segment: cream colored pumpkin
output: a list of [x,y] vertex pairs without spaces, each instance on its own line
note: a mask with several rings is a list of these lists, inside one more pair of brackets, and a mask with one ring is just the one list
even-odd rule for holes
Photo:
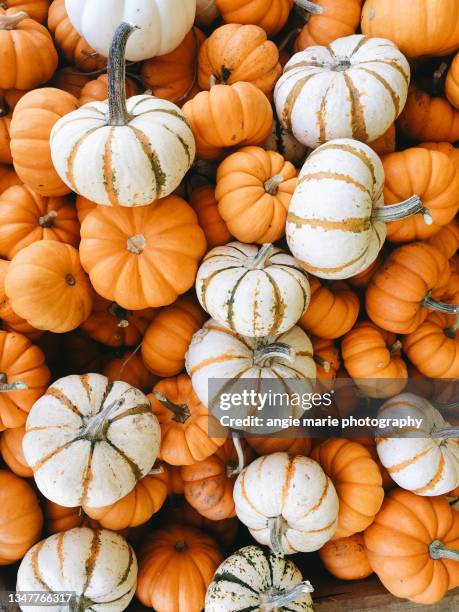
[[309,305],[310,289],[307,274],[296,262],[293,257],[269,244],[261,247],[235,242],[223,246],[217,247],[208,252],[197,273],[196,290],[199,301],[205,310],[217,321],[239,334],[251,337],[259,337],[283,333],[295,325]]
[[[437,409],[425,399],[410,393],[403,393],[385,402],[379,412],[379,418],[404,418],[408,417],[422,419],[421,428],[413,435],[413,426],[401,430],[396,428],[397,437],[385,437],[377,439],[377,451],[381,462],[395,482],[401,487],[422,496],[436,496],[448,493],[459,486],[459,437],[448,437],[455,433]],[[400,437],[405,430],[410,437]],[[425,433],[425,437],[419,436]]]
[[385,222],[425,211],[420,200],[415,196],[400,204],[385,207],[383,198],[384,172],[380,159],[370,147],[358,141],[347,139],[337,139],[320,146],[309,155],[299,174],[298,183],[291,201],[287,218],[286,233],[288,244],[293,255],[308,272],[325,279],[344,279],[355,275],[369,267],[375,260],[386,238]]
[[304,145],[313,148],[335,138],[353,138],[365,142],[372,142],[384,134],[401,112],[406,102],[410,77],[410,67],[405,57],[391,41],[379,38],[370,38],[360,34],[337,39],[328,46],[312,46],[294,55],[285,66],[283,74],[276,84],[274,96],[277,114],[283,125]]
[[27,462],[32,468],[37,486],[47,499],[66,507],[85,505],[92,507],[99,507],[111,504],[128,494],[139,480],[149,472],[154,463],[159,450],[160,436],[159,423],[153,414],[147,397],[140,391],[121,381],[112,383],[106,377],[99,374],[71,375],[54,382],[40,399],[36,401],[28,416],[23,444],[23,450]]
[[293,612],[313,612],[312,600],[310,594],[313,590],[311,584],[303,579],[300,570],[288,559],[252,545],[243,548],[237,551],[225,560],[217,569],[213,579],[207,590],[205,605],[205,612],[224,612],[246,610],[262,610],[261,606],[269,610],[289,610]]
[[197,0],[196,5],[196,15],[195,22],[198,26],[203,27],[208,27],[218,18],[219,14],[218,8],[216,6],[215,0]]
[[[50,608],[56,610],[72,609],[79,610],[106,610],[112,612],[119,612],[127,608],[134,595],[137,581],[137,561],[134,551],[122,536],[109,530],[79,527],[50,536],[33,546],[24,557],[18,570],[16,587],[18,591],[30,591],[46,593],[75,592],[74,609],[64,604]],[[41,612],[44,604],[40,606],[25,606],[20,608],[30,612]]]
[[128,37],[133,30],[129,24],[122,24],[117,31],[109,61],[109,97],[107,102],[91,102],[61,118],[53,127],[50,138],[51,156],[56,170],[64,183],[74,191],[97,204],[111,206],[118,205],[131,207],[149,204],[157,199],[171,194],[178,186],[193,162],[195,155],[195,144],[192,132],[182,111],[173,103],[147,95],[134,96],[125,101],[125,76],[124,49]]
[[302,456],[291,456],[287,453],[279,452],[270,455],[259,457],[241,472],[236,481],[233,493],[237,515],[240,521],[248,527],[251,534],[259,543],[270,546],[276,554],[293,554],[297,552],[310,552],[320,549],[334,534],[337,527],[338,505],[338,496],[332,483],[319,464],[310,458]]
[[273,120],[273,127],[272,132],[265,143],[261,146],[266,150],[276,151],[282,155],[285,160],[297,165],[304,163],[305,159],[309,153],[311,151],[292,136],[292,134],[284,128],[278,118],[275,116]]
[[127,60],[135,62],[166,54],[178,47],[192,27],[196,11],[196,0],[109,0],[65,0],[66,9],[73,27],[82,35],[92,48],[102,55],[108,56],[113,36],[118,25],[123,21],[132,23],[140,28],[128,43],[126,55]]

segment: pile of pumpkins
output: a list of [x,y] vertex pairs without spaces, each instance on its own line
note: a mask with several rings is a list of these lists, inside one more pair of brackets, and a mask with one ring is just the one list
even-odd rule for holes
[[[313,610],[313,586],[288,556],[299,553],[303,570],[316,550],[329,573],[342,580],[363,579],[374,572],[392,595],[423,604],[436,603],[459,584],[459,436],[437,409],[435,379],[459,379],[459,150],[453,146],[459,138],[459,8],[446,0],[128,0],[60,0],[8,0],[0,3],[0,511],[0,565],[16,565],[18,591],[76,592],[78,609],[124,610],[134,597],[157,612]],[[333,390],[339,415],[350,414],[364,397],[379,399],[384,416],[406,410],[424,420],[420,437],[373,438],[241,437],[227,430],[210,437],[209,385],[213,379],[260,378],[303,381],[305,390]],[[251,544],[236,551],[241,526],[247,527]],[[339,394],[339,383],[352,382]]]

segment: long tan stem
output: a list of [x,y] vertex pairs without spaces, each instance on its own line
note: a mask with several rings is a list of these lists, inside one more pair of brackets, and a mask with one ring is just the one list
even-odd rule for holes
[[321,6],[320,6],[309,0],[293,0],[296,5],[310,13],[315,14],[323,14],[325,9]]
[[25,19],[30,16],[24,11],[20,11],[12,15],[0,15],[0,30],[10,30],[15,29],[18,24]]
[[291,589],[279,591],[278,593],[268,594],[262,594],[260,597],[260,604],[259,609],[263,612],[275,612],[282,609],[301,597],[305,593],[312,593],[314,589],[309,581],[305,581],[300,583]]
[[408,199],[400,203],[377,208],[373,212],[372,217],[373,221],[390,222],[400,220],[419,213],[423,214],[424,221],[427,225],[431,225],[433,221],[429,211],[424,206],[421,200],[417,195],[413,195]]

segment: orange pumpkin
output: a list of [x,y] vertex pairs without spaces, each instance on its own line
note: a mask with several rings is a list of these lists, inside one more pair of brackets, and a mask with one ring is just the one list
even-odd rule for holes
[[47,532],[52,534],[66,531],[76,527],[85,526],[96,529],[100,527],[98,523],[87,516],[80,506],[74,507],[64,507],[45,499],[44,509],[45,528]]
[[313,358],[316,364],[316,391],[320,393],[330,392],[333,388],[337,373],[341,366],[340,353],[332,339],[321,338],[317,336],[312,336],[311,340],[313,347]]
[[77,71],[72,67],[66,67],[56,71],[50,84],[55,88],[62,90],[72,95],[77,99],[78,99],[85,84],[93,79],[90,75]]
[[33,477],[33,472],[27,463],[24,456],[22,448],[22,442],[25,432],[24,426],[16,428],[8,429],[3,432],[0,438],[0,454],[5,464],[9,467],[12,472],[21,477],[26,478]]
[[1,101],[0,106],[0,163],[5,164],[12,164],[11,145],[11,139],[10,134],[12,113],[11,113],[8,105],[3,101]]
[[208,185],[204,185],[193,190],[190,199],[190,203],[197,215],[199,224],[203,230],[206,237],[208,251],[217,246],[225,245],[233,238],[220,214],[217,201],[215,197],[215,187]]
[[[80,106],[96,101],[105,101],[108,97],[108,79],[107,74],[102,74],[95,79],[88,81],[81,89],[79,97],[79,102]],[[125,86],[126,97],[128,98],[138,94],[139,90],[134,80],[127,76]]]
[[116,302],[125,309],[136,310],[170,304],[194,285],[198,264],[206,249],[206,243],[204,233],[197,223],[197,218],[191,207],[178,196],[170,196],[157,201],[155,205],[131,208],[98,206],[85,217],[81,227],[80,253],[82,265],[88,273],[97,293],[108,300]]
[[181,474],[181,466],[168,466],[169,476],[169,494],[172,496],[183,496],[184,492],[184,485],[183,480]]
[[1,8],[6,9],[15,9],[15,11],[25,11],[31,19],[35,20],[42,24],[45,24],[48,13],[49,5],[49,0],[2,0],[1,4]]
[[26,185],[39,194],[47,196],[60,196],[70,193],[70,189],[62,181],[54,168],[51,158],[49,140],[51,131],[55,123],[62,117],[78,108],[78,102],[76,98],[65,91],[53,88],[42,88],[27,93],[18,103],[14,111],[11,126],[11,148],[15,169],[19,177]]
[[439,231],[428,239],[427,242],[443,253],[447,259],[449,259],[454,256],[459,247],[459,221],[455,218],[449,223],[441,227]]
[[393,123],[388,129],[385,133],[376,140],[368,144],[379,156],[387,155],[394,152],[396,148],[396,132],[395,123]]
[[[459,586],[459,514],[448,503],[444,497],[422,497],[401,489],[395,489],[388,494],[372,525],[365,530],[364,539],[370,565],[385,587],[394,595],[421,604],[432,604],[441,600],[448,590]],[[444,547],[454,550],[456,560],[446,558]]]
[[[236,147],[247,145],[259,145],[265,142],[272,130],[273,114],[272,108],[267,98],[262,91],[250,83],[240,82],[231,85],[215,85],[208,91],[200,92],[183,106],[183,111],[195,136],[197,156],[203,159],[221,159],[230,153]],[[225,121],[221,121],[221,116],[225,116]]]
[[[221,437],[210,436],[209,431],[211,417],[208,413],[208,409],[202,404],[193,389],[190,378],[185,373],[173,378],[166,378],[157,383],[148,397],[154,414],[157,418],[161,427],[161,444],[158,457],[170,465],[190,465],[205,459],[214,453],[226,440],[226,431],[222,429]],[[219,426],[216,422],[215,427]]]
[[206,591],[216,570],[223,558],[214,540],[207,535],[194,528],[175,524],[171,524],[149,534],[139,552],[138,557],[139,568],[136,595],[142,604],[159,612],[199,612],[203,609]]
[[18,185],[22,184],[22,183],[16,173],[13,166],[6,165],[0,164],[0,195],[8,188],[14,185]]
[[143,62],[141,70],[142,83],[145,88],[151,90],[153,95],[160,98],[169,100],[181,106],[196,95],[201,90],[197,82],[199,50],[205,39],[205,35],[197,27],[193,27],[179,46],[173,51],[167,54],[149,59]]
[[43,332],[37,330],[24,319],[16,314],[13,310],[9,299],[5,292],[5,279],[10,263],[11,262],[1,259],[0,260],[0,318],[6,331],[14,331],[22,333],[31,339],[39,337]]
[[80,223],[81,224],[86,217],[88,213],[97,208],[97,204],[87,199],[80,195],[77,195],[75,203],[77,215]]
[[112,381],[121,380],[142,391],[145,393],[149,391],[157,381],[157,377],[152,374],[146,367],[138,353],[128,351],[122,356],[111,359],[106,365],[103,370],[103,374]]
[[245,24],[254,24],[259,26],[264,29],[269,36],[275,35],[282,29],[287,21],[293,4],[292,0],[215,0],[215,4],[222,16],[224,21],[228,23]]
[[459,149],[455,147],[449,142],[426,142],[420,144],[419,147],[425,148],[431,150],[438,151],[446,154],[459,170]]
[[31,244],[17,253],[9,266],[5,280],[5,289],[14,311],[36,328],[60,333],[72,330],[79,326],[91,313],[93,301],[93,291],[88,279],[81,266],[78,251],[70,245],[50,240],[42,240]]
[[39,539],[43,523],[43,516],[35,492],[27,482],[10,472],[0,470],[0,565],[9,565],[21,559],[32,545]]
[[456,109],[459,109],[459,55],[457,53],[449,67],[446,78],[445,83],[445,93],[448,100]]
[[360,24],[361,8],[363,0],[341,0],[338,2],[335,0],[314,0],[314,3],[323,9],[323,12],[318,14],[307,14],[307,23],[302,29],[295,43],[295,52],[301,51],[306,48],[315,45],[326,46],[336,39],[354,34]]
[[318,279],[309,275],[311,291],[311,300],[308,308],[297,324],[308,332],[323,338],[334,339],[344,335],[352,328],[356,321],[358,316],[360,305],[359,299],[346,283],[341,281],[331,283],[327,282],[322,285]]
[[289,204],[296,186],[298,170],[277,152],[267,151],[259,147],[245,147],[225,159],[218,168],[215,196],[218,202],[218,209],[230,232],[237,240],[247,243],[271,243],[281,239],[285,234],[285,226]]
[[142,344],[142,357],[144,362],[151,371],[158,376],[165,377],[176,376],[185,366],[185,355],[192,337],[201,327],[206,319],[206,315],[197,302],[195,298],[183,296],[172,305],[161,310],[156,316],[146,331]]
[[346,282],[353,287],[358,288],[366,288],[368,285],[374,273],[382,264],[383,260],[383,256],[381,251],[378,256],[374,262],[367,268],[363,271],[356,275],[350,278],[348,278]]
[[[372,458],[378,466],[382,479],[382,484],[385,491],[389,490],[395,487],[395,483],[392,479],[387,470],[382,464],[379,458],[376,447],[376,441],[374,437],[368,438],[356,438],[352,440],[364,446],[370,454]],[[411,377],[413,371],[409,370]],[[408,385],[411,381],[410,379]]]
[[259,455],[267,455],[279,452],[286,452],[292,455],[298,455],[309,456],[311,449],[311,439],[306,437],[295,437],[295,431],[284,430],[285,437],[276,438],[271,435],[267,436],[252,436],[245,438],[250,447]]
[[34,345],[24,336],[18,333],[11,333],[0,330],[0,431],[9,428],[17,428],[24,425],[28,413],[36,400],[44,394],[50,379],[50,373],[45,363],[44,355],[41,349]]
[[363,535],[359,533],[346,537],[329,541],[320,549],[319,554],[320,558],[328,572],[340,580],[361,580],[371,575],[373,571],[369,563],[367,553],[365,547]]
[[382,479],[378,467],[365,447],[353,441],[342,439],[332,438],[314,449],[311,454],[312,458],[319,462],[325,472],[331,479],[337,492],[339,501],[338,528],[332,539],[339,539],[362,531],[372,523],[383,501],[384,493],[382,486]]

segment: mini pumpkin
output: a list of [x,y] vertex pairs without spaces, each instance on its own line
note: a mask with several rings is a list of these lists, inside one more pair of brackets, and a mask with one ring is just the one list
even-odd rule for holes
[[[316,364],[317,372],[317,388],[320,393],[333,390],[335,380],[337,373],[341,366],[340,353],[332,339],[321,338],[317,336],[312,336],[311,340],[313,347],[314,353],[313,357]],[[297,453],[301,455],[306,453]]]
[[9,331],[18,332],[26,336],[31,339],[36,339],[44,332],[37,330],[24,319],[16,314],[12,308],[11,303],[5,291],[5,279],[11,262],[1,259],[0,260],[0,318],[2,321],[4,330]]
[[296,437],[296,431],[283,430],[284,437],[275,438],[271,435],[267,436],[250,436],[245,438],[250,447],[259,455],[267,455],[279,452],[286,452],[291,455],[298,455],[309,456],[311,449],[311,439],[307,437]]
[[[79,102],[80,106],[96,101],[105,101],[108,97],[108,78],[107,74],[101,74],[95,79],[88,81],[81,89],[79,96]],[[127,98],[137,95],[139,90],[134,80],[129,77],[126,77],[125,90],[125,94]]]
[[50,84],[54,87],[60,89],[69,93],[78,99],[85,84],[93,79],[90,75],[77,71],[72,67],[66,67],[57,70]]
[[456,109],[459,109],[459,54],[456,54],[448,70],[445,82],[445,93],[448,100]]
[[451,222],[441,227],[439,231],[428,239],[428,243],[442,252],[448,260],[455,255],[459,247],[459,221],[454,218]]
[[383,256],[380,252],[377,258],[371,265],[361,272],[349,278],[347,281],[353,288],[360,289],[365,289],[370,282],[373,275],[376,271],[383,263]]
[[[307,15],[305,24],[295,42],[295,52],[301,51],[308,47],[315,45],[327,45],[339,38],[354,34],[360,23],[362,0],[341,0],[339,3],[334,0],[314,0],[314,4],[322,11],[312,12]],[[301,7],[302,3],[298,1],[298,6]]]
[[[269,36],[276,34],[281,30],[287,21],[292,5],[292,0],[268,0],[267,2],[263,0],[236,0],[215,0],[216,6],[222,16],[224,21],[228,23],[247,24],[254,24],[259,26],[264,29]],[[308,2],[309,5],[313,3]]]
[[198,222],[205,234],[208,250],[218,246],[222,246],[231,241],[232,236],[218,209],[218,203],[215,197],[215,188],[210,185],[204,185],[193,190],[191,194],[190,203],[197,215]]
[[139,389],[145,393],[149,392],[157,380],[157,377],[148,370],[140,355],[134,351],[127,351],[120,357],[116,357],[110,360],[105,366],[102,373],[111,381],[121,380],[134,387]]
[[364,541],[363,534],[357,533],[350,536],[332,540],[328,542],[320,549],[319,554],[321,560],[328,572],[340,580],[361,580],[371,575],[373,571],[369,563]]
[[21,477],[28,478],[33,476],[33,472],[26,462],[22,448],[22,442],[25,432],[24,426],[5,430],[0,437],[0,454],[5,464],[9,467],[12,472]]
[[97,524],[95,521],[90,524],[88,519],[82,510],[80,506],[74,507],[64,507],[45,499],[44,510],[45,528],[47,533],[54,534],[70,530],[76,527],[86,526],[85,527],[97,528]]
[[10,129],[12,114],[10,111],[9,107],[3,100],[0,103],[0,163],[5,164],[12,164]]

